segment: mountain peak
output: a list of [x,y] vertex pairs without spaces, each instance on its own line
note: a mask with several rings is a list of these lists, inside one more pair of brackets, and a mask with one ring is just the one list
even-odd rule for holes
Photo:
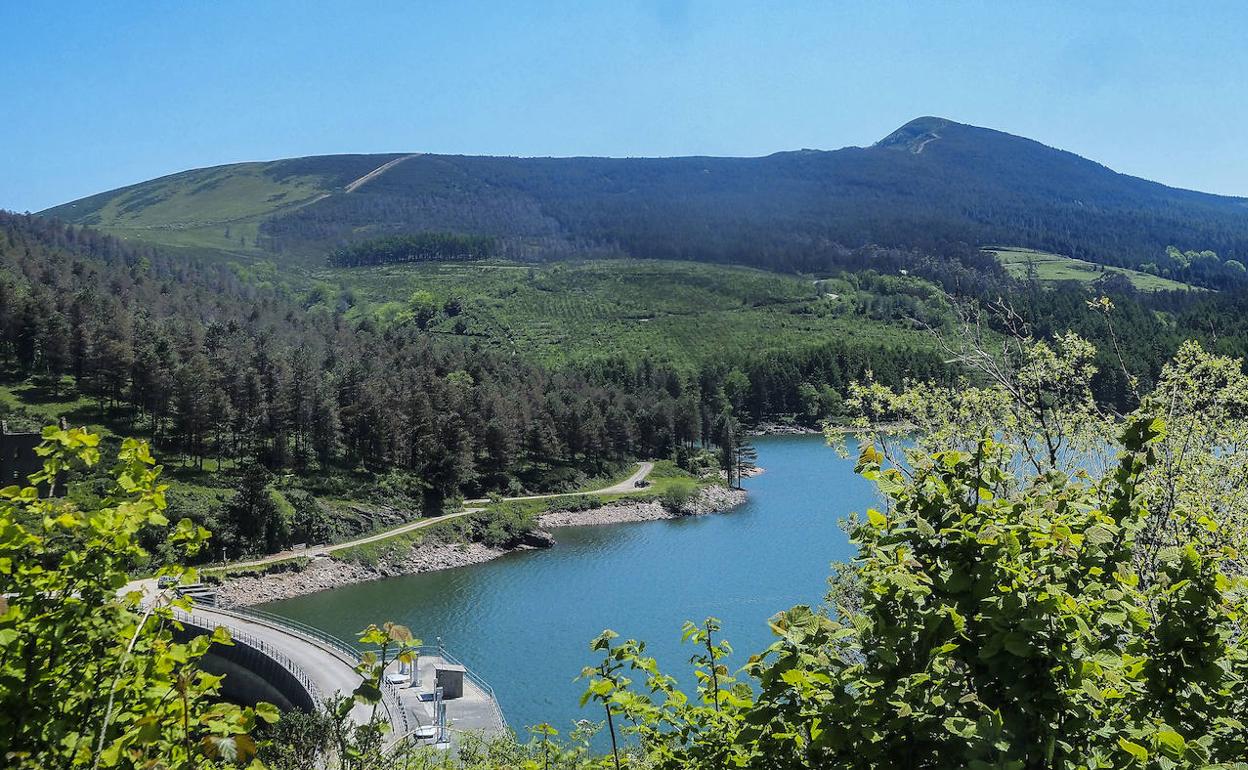
[[932,142],[940,139],[943,132],[955,127],[960,128],[965,126],[947,119],[933,116],[923,116],[910,121],[876,143],[876,147],[899,149],[919,154]]

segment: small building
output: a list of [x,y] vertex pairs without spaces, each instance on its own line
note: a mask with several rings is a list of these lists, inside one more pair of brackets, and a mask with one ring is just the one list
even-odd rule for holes
[[435,666],[435,686],[443,689],[443,698],[449,700],[462,698],[464,694],[464,679],[467,669],[462,665],[440,662]]
[[[0,421],[0,487],[13,485],[26,486],[30,483],[28,477],[43,470],[43,459],[35,450],[43,441],[41,432],[10,432],[7,421]],[[56,488],[60,488],[64,480],[63,472],[56,478]],[[60,423],[63,430],[67,425],[63,418]]]
[[27,477],[42,470],[43,466],[43,458],[38,455],[35,450],[42,442],[42,435],[38,432],[10,432],[7,421],[0,422],[0,486],[8,486],[14,484],[25,486],[28,482]]

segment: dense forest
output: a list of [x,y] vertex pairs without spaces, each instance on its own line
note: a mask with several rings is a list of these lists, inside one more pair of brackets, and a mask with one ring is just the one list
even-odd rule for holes
[[547,488],[577,470],[593,473],[633,457],[678,457],[683,450],[714,443],[726,414],[750,422],[776,414],[801,414],[811,419],[834,413],[848,384],[868,371],[895,383],[907,377],[939,378],[949,370],[935,352],[852,340],[764,356],[736,350],[693,371],[626,355],[588,367],[551,370],[475,345],[471,339],[429,335],[415,321],[397,325],[354,324],[321,306],[309,311],[274,287],[259,287],[220,263],[199,264],[122,244],[109,236],[35,217],[0,214],[0,362],[18,382],[29,379],[27,395],[51,398],[72,389],[91,400],[70,416],[77,422],[108,422],[120,432],[142,432],[160,448],[178,453],[198,466],[258,462],[273,471],[313,472],[333,468],[409,473],[431,509],[452,495]]
[[[95,231],[33,216],[0,215],[0,363],[5,375],[3,414],[12,429],[36,429],[49,420],[40,404],[69,405],[61,414],[76,424],[102,424],[115,435],[141,434],[185,470],[197,471],[201,491],[178,485],[174,507],[216,530],[230,553],[271,551],[296,542],[341,537],[377,524],[371,520],[352,523],[320,502],[327,497],[379,500],[407,511],[398,515],[433,514],[455,497],[572,489],[635,458],[669,458],[683,464],[700,450],[738,441],[742,427],[778,419],[812,427],[847,415],[846,393],[866,377],[896,388],[911,380],[945,382],[958,373],[960,362],[934,342],[917,346],[883,335],[840,336],[764,349],[730,346],[697,360],[674,360],[627,349],[553,367],[460,330],[461,298],[424,304],[410,315],[385,322],[278,280],[266,280],[262,269],[124,243]],[[937,252],[879,247],[829,248],[825,283],[858,287],[847,311],[866,319],[949,329],[944,309],[907,293],[916,289],[1010,309],[986,320],[992,334],[1009,334],[1009,317],[1044,339],[1074,330],[1097,345],[1092,391],[1102,403],[1124,412],[1136,406],[1184,339],[1198,339],[1220,354],[1248,354],[1247,297],[1241,290],[1140,293],[1123,277],[1108,273],[1093,283],[1049,286],[1011,280],[990,255],[958,243]],[[270,501],[269,483],[283,477],[295,479],[284,500]],[[1088,309],[1102,295],[1115,306],[1108,315]],[[378,250],[399,253],[404,240]],[[465,245],[451,237],[452,252]]]
[[370,265],[426,261],[468,261],[488,258],[495,250],[494,238],[479,236],[462,236],[451,233],[423,232],[404,235],[398,235],[352,243],[335,250],[330,256],[330,263],[336,266],[353,267]]

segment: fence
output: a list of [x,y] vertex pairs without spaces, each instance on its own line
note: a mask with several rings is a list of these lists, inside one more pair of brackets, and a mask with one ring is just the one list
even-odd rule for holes
[[418,648],[420,654],[425,655],[432,654],[440,657],[448,663],[463,667],[468,678],[487,695],[491,703],[496,727],[501,732],[506,732],[508,727],[496,694],[492,687],[483,678],[439,645],[435,646],[424,645]]
[[[273,614],[249,608],[230,610],[214,608],[214,613],[268,625],[290,635],[302,638],[312,644],[330,652],[353,668],[360,662],[363,652],[353,644],[309,625]],[[413,730],[412,717],[402,703],[397,688],[383,677],[381,684],[383,695],[383,703],[395,732],[404,735]]]
[[307,693],[315,707],[319,707],[323,701],[320,689],[304,669],[292,660],[279,648],[242,630],[212,618],[187,612],[177,608],[173,608],[173,618],[179,622],[209,631],[222,627],[226,628],[232,639],[259,652],[290,673]]

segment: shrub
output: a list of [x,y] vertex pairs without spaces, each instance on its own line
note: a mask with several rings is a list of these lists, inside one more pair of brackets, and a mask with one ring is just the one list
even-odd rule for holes
[[661,503],[665,509],[673,513],[683,513],[686,507],[698,492],[698,485],[691,480],[677,479],[671,482],[661,493],[659,497]]

